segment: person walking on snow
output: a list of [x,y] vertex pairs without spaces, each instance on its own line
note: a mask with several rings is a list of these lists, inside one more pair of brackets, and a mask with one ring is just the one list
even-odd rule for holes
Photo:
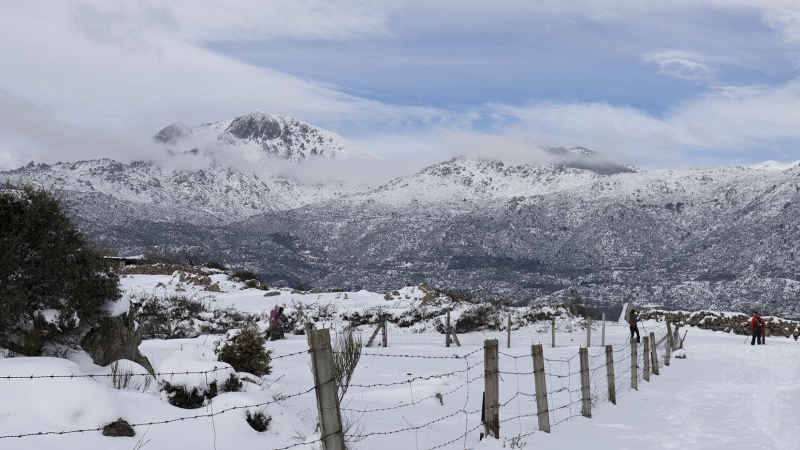
[[635,309],[632,309],[630,313],[628,321],[630,325],[630,340],[632,341],[634,334],[636,335],[637,343],[640,343],[640,335],[637,323],[639,319]]
[[754,314],[749,324],[752,331],[752,336],[751,345],[756,345],[757,341],[759,346],[763,344],[763,334],[765,326],[765,322],[758,312],[754,312]]
[[270,312],[270,340],[272,341],[285,338],[283,331],[283,322],[281,316],[284,308],[276,305]]

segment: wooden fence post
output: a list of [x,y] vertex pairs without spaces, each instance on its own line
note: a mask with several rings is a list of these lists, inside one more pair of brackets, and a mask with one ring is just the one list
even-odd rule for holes
[[540,430],[549,433],[550,431],[549,409],[548,405],[544,363],[542,344],[532,345],[532,352],[534,369],[535,387],[537,407],[538,425]]
[[672,332],[671,327],[669,322],[667,322],[667,330],[665,350],[665,354],[664,365],[669,367],[670,362],[672,347]]
[[654,332],[651,332],[650,335],[651,354],[652,370],[653,375],[659,375],[659,367],[657,355],[657,344]]
[[592,321],[591,317],[587,317],[586,319],[587,333],[587,341],[586,348],[591,347],[591,339]]
[[605,346],[606,354],[607,375],[608,389],[609,401],[616,405],[615,373],[614,367],[613,352],[613,345]]
[[602,329],[601,344],[604,348],[605,346],[605,340],[606,318],[606,314],[602,312]]
[[451,334],[450,315],[450,311],[447,311],[446,316],[446,347],[450,348],[451,338]]
[[552,319],[551,333],[552,347],[552,348],[556,348],[556,322],[555,315]]
[[508,328],[507,332],[508,336],[507,339],[507,348],[511,348],[511,329],[512,325],[511,318],[511,313],[508,313],[508,321],[507,326]]
[[590,380],[588,354],[588,348],[580,348],[579,351],[580,368],[581,378],[582,406],[582,415],[588,418],[591,418],[591,401]]
[[308,342],[310,350],[312,366],[321,432],[323,450],[345,450],[344,435],[342,431],[342,425],[340,409],[338,398],[338,388],[335,378],[330,333],[330,329],[322,329],[318,330],[309,330],[308,335]]
[[650,354],[649,337],[646,335],[642,338],[643,342],[643,380],[650,382]]
[[377,335],[385,325],[385,320],[384,322],[380,322],[376,328],[368,341],[366,345],[366,347],[370,347],[373,343]]
[[382,345],[385,349],[388,345],[388,339],[387,322],[385,318],[382,323]]
[[638,391],[638,345],[631,341],[631,388]]
[[484,343],[485,388],[484,395],[484,423],[486,436],[492,435],[499,440],[499,430],[500,426],[499,419],[499,347],[497,339],[487,339]]

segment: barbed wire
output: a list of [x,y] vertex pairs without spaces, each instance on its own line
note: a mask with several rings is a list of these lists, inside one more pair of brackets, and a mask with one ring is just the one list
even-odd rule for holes
[[[270,401],[253,404],[234,406],[222,409],[216,412],[195,415],[163,420],[130,424],[131,427],[148,426],[165,424],[182,421],[213,417],[234,410],[262,407],[267,405],[284,401],[290,398],[296,397],[307,394],[315,390],[315,386],[306,390],[288,395],[284,395],[277,399]],[[17,435],[0,435],[0,439],[13,438],[19,438],[32,436],[55,435],[62,435],[80,433],[95,431],[102,431],[104,427],[97,427],[83,429],[54,431],[43,431],[19,434]]]

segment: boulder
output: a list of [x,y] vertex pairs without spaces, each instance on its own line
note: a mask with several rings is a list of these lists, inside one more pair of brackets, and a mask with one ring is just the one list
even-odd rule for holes
[[267,292],[262,296],[266,297],[277,296],[281,295],[281,292],[279,291],[270,291],[272,292]]
[[399,296],[401,295],[399,291],[395,290],[393,291],[392,291],[391,295],[395,296]]
[[291,294],[304,294],[304,292],[300,290],[296,289],[295,289],[291,291]]
[[309,292],[313,294],[317,294],[322,292],[321,288],[318,287],[311,289]]
[[386,294],[383,298],[388,301],[389,300],[393,300],[393,298],[391,294]]
[[205,291],[214,292],[221,292],[221,289],[218,283],[215,283],[209,286],[204,289]]
[[154,371],[148,359],[140,353],[138,347],[142,341],[142,335],[130,313],[126,313],[118,316],[101,318],[97,325],[91,328],[81,342],[81,346],[91,357],[94,363],[101,366],[106,366],[119,359],[128,359],[141,365],[152,374]]

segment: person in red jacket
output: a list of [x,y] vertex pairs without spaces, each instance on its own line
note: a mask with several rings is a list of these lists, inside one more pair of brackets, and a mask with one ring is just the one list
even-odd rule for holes
[[749,323],[752,331],[752,336],[751,345],[756,345],[757,341],[759,346],[763,344],[763,334],[765,326],[765,322],[758,312],[754,312],[753,316]]

